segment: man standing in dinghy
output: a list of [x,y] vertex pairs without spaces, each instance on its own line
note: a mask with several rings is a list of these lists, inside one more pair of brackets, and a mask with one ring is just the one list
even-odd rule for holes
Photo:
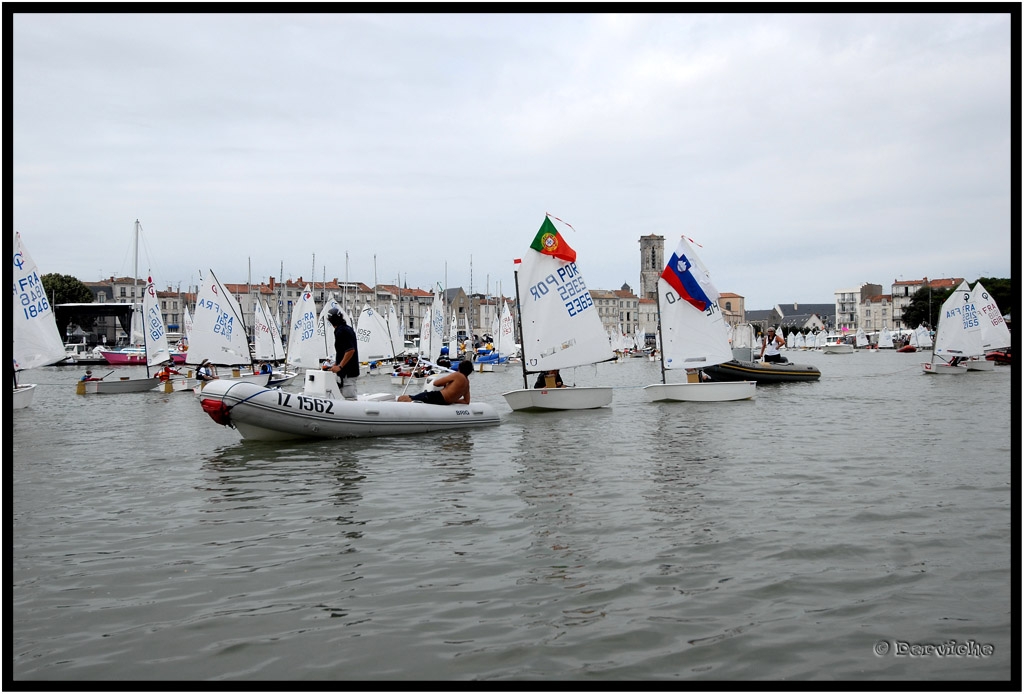
[[470,386],[468,377],[474,370],[472,362],[464,358],[459,364],[458,370],[435,379],[432,384],[442,389],[425,391],[412,396],[402,395],[396,399],[400,402],[419,402],[439,405],[470,404]]
[[327,319],[334,328],[335,344],[335,364],[327,369],[339,375],[342,396],[347,400],[355,400],[357,396],[357,388],[356,384],[359,373],[359,364],[356,335],[354,331],[347,323],[340,309],[333,307],[327,312]]

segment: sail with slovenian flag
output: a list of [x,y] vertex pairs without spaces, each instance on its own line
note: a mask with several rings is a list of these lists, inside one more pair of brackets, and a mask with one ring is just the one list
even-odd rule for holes
[[695,253],[687,252],[687,244],[680,244],[667,263],[661,277],[666,283],[676,291],[679,296],[699,310],[704,311],[708,306],[717,302],[719,297],[719,293],[710,281],[710,274],[699,258]]

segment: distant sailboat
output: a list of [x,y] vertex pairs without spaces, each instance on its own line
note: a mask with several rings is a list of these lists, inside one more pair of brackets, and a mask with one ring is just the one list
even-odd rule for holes
[[46,296],[37,267],[25,248],[20,233],[15,232],[14,250],[13,303],[13,409],[21,409],[30,406],[37,384],[18,384],[18,372],[59,362],[66,357],[65,347],[51,306]]

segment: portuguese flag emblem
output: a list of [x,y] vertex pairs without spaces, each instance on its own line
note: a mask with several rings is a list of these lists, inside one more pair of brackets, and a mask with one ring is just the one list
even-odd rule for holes
[[538,252],[558,258],[567,262],[575,262],[576,252],[566,243],[550,220],[547,216],[530,247]]

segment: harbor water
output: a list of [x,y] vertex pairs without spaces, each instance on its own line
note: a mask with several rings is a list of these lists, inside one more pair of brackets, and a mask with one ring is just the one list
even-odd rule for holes
[[[641,386],[660,381],[660,364],[637,358],[563,372],[566,383],[615,386],[612,406],[594,411],[535,414],[510,411],[500,393],[524,385],[519,370],[471,375],[472,397],[499,408],[502,425],[466,431],[337,441],[250,442],[208,418],[191,392],[78,396],[74,385],[85,367],[53,367],[24,372],[20,381],[39,383],[31,407],[13,412],[9,507],[13,681],[489,681],[666,682],[755,681],[1008,680],[1012,661],[1011,366],[957,376],[926,376],[919,369],[923,356],[882,351],[839,355],[789,351],[789,360],[821,368],[818,382],[758,386],[756,400],[730,403],[648,403]],[[384,375],[360,378],[362,392],[402,391]],[[140,367],[121,367],[112,377],[142,372]]]

